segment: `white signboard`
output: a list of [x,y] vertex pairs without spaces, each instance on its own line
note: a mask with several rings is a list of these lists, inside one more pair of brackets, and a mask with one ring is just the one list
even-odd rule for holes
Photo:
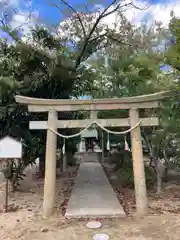
[[2,138],[0,141],[0,159],[5,158],[21,158],[22,156],[22,143],[12,138],[7,136],[7,137]]
[[98,138],[98,134],[96,129],[88,129],[82,133],[81,136],[83,138]]

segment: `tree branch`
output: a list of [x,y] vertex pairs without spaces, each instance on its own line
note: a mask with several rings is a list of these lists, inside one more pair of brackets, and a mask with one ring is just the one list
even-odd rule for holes
[[124,42],[123,40],[112,37],[113,36],[106,35],[106,37],[115,42],[121,44],[131,47],[134,47],[138,54],[139,51],[138,50],[138,44],[131,44],[127,42]]
[[[119,4],[114,8],[114,9],[103,15],[103,18],[108,16],[109,15],[110,15],[115,12],[121,8],[129,6],[133,6],[132,3],[133,2],[130,2],[123,5]],[[116,2],[116,1],[115,0],[115,2]],[[112,5],[111,4],[111,6],[112,6]]]
[[[0,21],[1,26],[0,27],[1,30],[9,35],[13,40],[17,42],[21,42],[20,38],[16,36],[15,35],[14,33],[13,35],[13,30],[12,30],[6,25],[2,19]],[[15,33],[15,29],[14,32]]]
[[136,5],[132,3],[131,2],[131,6],[138,10],[147,10],[151,5],[152,4],[147,4],[147,6],[143,8],[141,8]]
[[[117,1],[118,0],[113,0],[113,2],[108,6],[104,9],[104,10],[99,16],[96,20],[91,30],[88,35],[85,39],[83,46],[78,57],[76,61],[75,68],[77,69],[81,62],[82,57],[85,51],[88,44],[88,40],[89,41],[97,26],[100,21],[104,16],[105,14],[111,6],[113,6]],[[106,14],[107,17],[110,14]]]
[[[72,7],[69,3],[64,0],[61,0],[61,2],[65,5],[74,13],[75,13],[76,16],[79,21],[80,24],[83,32],[84,37],[86,38],[86,33],[84,25],[79,13],[75,10],[76,9]],[[56,8],[60,10],[60,8],[56,3],[52,3],[51,5],[56,7]]]
[[107,35],[106,36],[107,38],[116,42],[120,44],[128,45],[128,46],[132,47],[133,45],[129,43],[127,43],[121,40],[122,39],[117,39],[111,36]]
[[[88,44],[89,41],[97,26],[101,19],[102,19],[110,15],[118,10],[118,9],[123,8],[128,6],[132,6],[138,9],[140,9],[137,6],[133,5],[132,1],[130,1],[130,2],[123,5],[119,4],[112,10],[108,12],[107,11],[119,0],[113,0],[113,1],[109,6],[105,8],[96,20],[90,32],[85,40],[82,48],[78,57],[76,61],[75,67],[77,70],[77,68],[80,64],[84,53]],[[126,43],[122,41],[118,41],[118,43],[124,44]],[[111,39],[113,38],[110,39],[115,41],[115,39]],[[128,44],[126,45],[133,46],[129,44]],[[110,38],[109,36],[106,37]]]

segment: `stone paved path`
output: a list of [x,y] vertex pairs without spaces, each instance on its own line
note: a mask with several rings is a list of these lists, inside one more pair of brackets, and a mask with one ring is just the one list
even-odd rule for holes
[[65,216],[68,218],[89,217],[125,217],[125,213],[116,196],[112,187],[109,182],[101,165],[99,162],[87,162],[81,163],[76,179],[76,180],[68,205]]

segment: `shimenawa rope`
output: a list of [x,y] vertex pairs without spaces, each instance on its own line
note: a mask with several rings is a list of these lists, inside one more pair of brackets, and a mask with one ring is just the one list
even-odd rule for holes
[[49,127],[47,127],[47,129],[59,136],[63,138],[67,139],[79,136],[80,135],[84,132],[88,130],[87,129],[93,125],[94,124],[95,124],[101,128],[101,129],[110,134],[121,135],[122,135],[126,134],[130,132],[139,126],[141,122],[141,119],[139,122],[132,127],[127,130],[121,132],[113,131],[109,130],[101,125],[96,121],[94,121],[89,124],[82,130],[78,133],[71,135],[64,135],[60,133],[59,133],[51,128]]

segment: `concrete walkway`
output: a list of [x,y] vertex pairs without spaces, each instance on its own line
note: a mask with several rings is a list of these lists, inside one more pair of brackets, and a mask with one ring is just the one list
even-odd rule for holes
[[101,165],[99,162],[84,162],[86,163],[81,163],[73,190],[68,205],[65,216],[68,218],[91,217],[125,217],[125,213],[116,196],[112,187],[109,182]]

